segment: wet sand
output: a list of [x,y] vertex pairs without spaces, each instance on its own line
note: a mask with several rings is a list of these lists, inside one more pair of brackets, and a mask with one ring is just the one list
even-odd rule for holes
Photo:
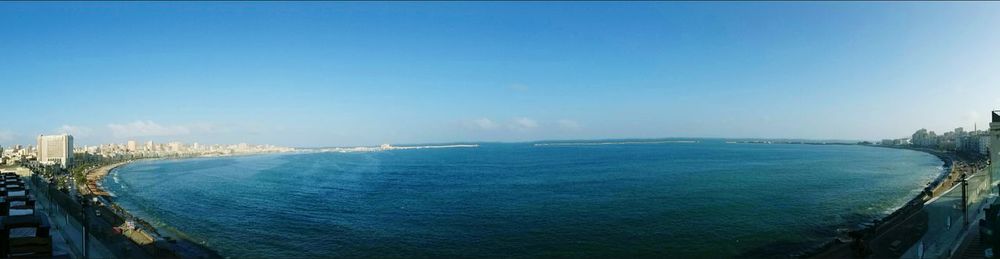
[[98,183],[100,181],[112,170],[120,166],[121,166],[132,162],[136,160],[130,160],[117,163],[96,168],[89,171],[85,173],[87,181],[87,187],[83,194],[92,194],[100,196],[110,196],[107,192],[102,189]]

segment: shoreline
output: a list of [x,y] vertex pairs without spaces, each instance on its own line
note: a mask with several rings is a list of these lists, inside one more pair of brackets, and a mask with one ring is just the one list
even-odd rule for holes
[[[186,159],[208,157],[206,156],[197,156],[193,157],[161,158],[142,158],[129,160],[99,167],[86,172],[87,182],[87,192],[91,195],[98,197],[104,202],[106,207],[116,214],[115,208],[128,215],[116,215],[124,220],[129,217],[141,224],[147,225],[152,231],[147,231],[142,228],[138,228],[127,233],[123,230],[122,234],[132,242],[143,246],[142,241],[135,239],[149,239],[156,248],[168,250],[176,256],[182,258],[224,258],[218,251],[195,241],[176,235],[165,235],[160,233],[160,228],[154,226],[150,224],[143,219],[135,216],[120,206],[114,199],[110,192],[107,192],[100,183],[108,175],[114,170],[137,161],[151,161],[169,159]],[[158,244],[162,242],[166,244]]]
[[99,195],[110,197],[110,193],[103,189],[103,186],[99,183],[115,169],[135,162],[142,161],[169,160],[195,159],[204,158],[214,158],[235,157],[259,155],[278,154],[286,154],[292,152],[265,152],[263,153],[252,153],[222,154],[223,155],[215,154],[190,156],[168,157],[157,157],[137,158],[99,167],[85,172],[85,174],[87,181],[88,192],[92,191],[90,188],[107,195]]
[[96,168],[85,173],[87,190],[88,194],[91,194],[99,196],[110,196],[110,193],[103,189],[103,187],[100,183],[110,172],[117,168],[131,163],[137,161],[147,159],[134,159],[103,166]]
[[[848,228],[850,233],[874,234],[885,234],[874,232],[879,230],[893,227],[894,220],[904,219],[912,213],[919,210],[927,200],[938,196],[942,192],[950,188],[947,184],[950,176],[956,172],[955,167],[956,160],[966,160],[954,154],[942,151],[919,148],[849,144],[867,147],[876,147],[909,150],[926,153],[938,158],[942,163],[940,172],[933,180],[923,187],[924,191],[918,194],[885,216],[859,222],[849,222]],[[242,154],[155,158],[142,158],[124,161],[100,167],[87,171],[87,188],[95,188],[97,193],[104,193],[111,204],[117,205],[108,192],[99,183],[105,179],[114,170],[137,161],[150,160],[179,160],[203,158],[216,158],[232,156],[264,155],[273,153],[260,153],[258,154]],[[841,235],[837,235],[826,241],[798,251],[790,251],[789,256],[803,258],[834,258],[839,257],[830,253],[849,249],[852,243],[840,240]],[[216,250],[180,235],[173,234],[165,236],[157,232],[155,236],[160,239],[172,243],[177,246],[184,246],[180,249],[191,251],[192,246],[198,250],[202,250],[218,258],[223,258]],[[169,224],[164,227],[154,227],[156,231],[169,228]],[[805,143],[778,143],[782,144],[807,144]],[[870,237],[863,240],[869,241]],[[184,245],[180,245],[183,241]]]
[[[850,228],[847,233],[854,240],[856,235],[863,237],[863,242],[871,240],[889,232],[876,232],[883,229],[891,229],[900,224],[897,220],[904,220],[922,208],[925,202],[938,196],[952,187],[946,183],[952,183],[953,175],[960,172],[954,168],[956,160],[966,162],[965,159],[956,154],[943,151],[924,148],[872,145],[857,145],[860,146],[908,150],[926,153],[934,156],[943,162],[941,171],[936,178],[924,187],[922,192],[913,197],[909,201],[885,216],[856,224],[861,227]],[[839,236],[813,247],[790,254],[791,257],[804,258],[840,258],[846,256],[854,257],[851,246],[854,242],[843,242]]]

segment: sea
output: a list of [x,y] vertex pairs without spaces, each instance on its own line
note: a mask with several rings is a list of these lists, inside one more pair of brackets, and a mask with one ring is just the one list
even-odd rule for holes
[[942,161],[930,154],[909,150],[851,145],[765,144],[734,143],[718,139],[699,139],[683,141],[650,141],[646,140],[518,143],[480,143],[474,147],[408,149],[373,152],[305,152],[205,158],[142,160],[116,169],[101,182],[121,206],[168,234],[206,245],[229,258],[255,258],[374,257],[378,258],[455,257],[584,257],[595,258],[644,257],[697,258],[744,257],[783,257],[833,239],[838,228],[849,228],[887,215],[914,197],[942,171]]

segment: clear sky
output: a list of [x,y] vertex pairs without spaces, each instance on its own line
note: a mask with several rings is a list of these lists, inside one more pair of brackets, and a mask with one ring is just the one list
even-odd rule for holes
[[0,3],[0,144],[33,143],[37,134],[73,133],[79,145],[142,140],[226,143],[244,142],[300,146],[336,146],[473,141],[680,137],[728,137],[842,139],[875,139],[907,136],[920,127],[941,132],[988,122],[990,109],[1000,108],[1000,3],[786,3],[596,3],[452,3],[320,3],[312,2],[198,3],[194,2],[98,3]]

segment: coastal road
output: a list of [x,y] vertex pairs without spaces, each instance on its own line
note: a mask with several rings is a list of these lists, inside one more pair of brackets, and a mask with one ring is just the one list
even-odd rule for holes
[[[42,192],[36,192],[36,210],[44,212],[47,214],[52,225],[52,229],[51,233],[54,235],[61,235],[62,239],[66,241],[70,251],[74,254],[76,258],[82,258],[83,254],[83,237],[82,224],[67,215],[66,211],[57,206],[53,206],[49,202],[48,197]],[[90,258],[116,258],[102,243],[97,241],[92,235],[88,235],[90,248]]]
[[109,248],[119,252],[124,258],[154,258],[138,245],[121,235],[115,234],[110,234],[113,227],[113,225],[97,215],[92,210],[87,212],[86,212],[90,221],[93,231],[100,231],[118,239],[117,241],[111,239],[109,244],[104,244]]
[[[153,258],[145,250],[120,235],[112,234],[112,225],[92,212],[88,212],[87,216],[90,221],[88,240],[90,258]],[[61,236],[66,242],[75,258],[83,258],[83,224],[71,215],[59,205],[50,201],[48,190],[57,191],[48,188],[31,185],[33,189],[38,191],[32,193],[36,198],[36,209],[47,213],[52,224],[52,234]],[[94,235],[103,233],[101,241]]]
[[[955,197],[941,197],[936,203],[904,215],[880,227],[879,233],[869,239],[868,243],[873,253],[872,258],[899,258],[923,238],[929,230],[958,229],[962,226],[951,226],[961,218],[961,214],[954,215],[956,211],[954,204],[961,201],[955,201]],[[976,161],[965,159],[954,154],[932,150],[915,149],[917,150],[934,154],[943,160],[951,161],[951,168],[946,177],[931,190],[931,197],[939,197],[954,186],[955,180],[960,178],[961,174],[971,167],[968,165],[978,165]],[[848,244],[839,244],[813,257],[816,258],[852,258],[856,256]],[[970,212],[976,209],[970,207]]]

